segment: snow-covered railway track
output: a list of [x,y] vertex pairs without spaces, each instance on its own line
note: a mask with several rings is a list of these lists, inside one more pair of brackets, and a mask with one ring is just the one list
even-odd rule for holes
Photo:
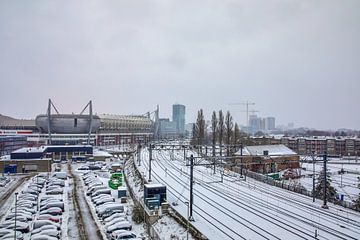
[[[267,211],[267,206],[258,202],[252,202],[253,204],[257,204],[257,206],[262,205],[263,209],[260,210],[246,203],[250,200],[249,199],[241,198],[236,199],[228,193],[223,191],[213,186],[209,185],[204,181],[199,179],[195,180],[200,183],[202,187],[215,195],[218,195],[229,203],[250,213],[255,215],[260,218],[265,219],[269,222],[280,228],[286,229],[289,233],[293,234],[299,238],[307,239],[312,237],[312,234],[303,227],[299,225],[293,224],[292,225],[287,222],[288,219],[282,219],[277,216],[277,219],[273,219],[272,212]],[[260,236],[266,239],[270,239],[266,236],[272,237],[270,238],[281,239],[276,236],[270,232],[263,228],[245,219],[228,208],[221,205],[217,205],[212,203],[210,198],[203,194],[202,195],[200,190],[199,193],[201,194],[195,193],[195,196],[199,197],[211,206],[228,215],[231,219],[241,218],[247,222],[247,227],[256,228],[263,231],[267,236],[260,234]],[[166,164],[174,169],[178,172],[178,168],[171,161],[167,161],[163,159]],[[188,184],[183,181],[182,184],[187,189]],[[242,200],[241,204],[238,203],[238,200]],[[174,174],[173,177],[177,177]],[[289,214],[288,217],[292,217]],[[163,169],[165,168],[161,166]]]
[[[319,209],[314,206],[307,207],[309,198],[305,199],[300,194],[300,205],[297,197],[290,202],[292,210],[294,208],[303,211],[307,211],[308,217],[304,217],[296,211],[287,212],[288,208],[281,208],[275,204],[264,201],[264,199],[252,196],[248,191],[234,186],[235,179],[228,177],[224,177],[224,183],[220,184],[209,184],[209,182],[214,182],[219,181],[219,175],[203,174],[198,168],[194,168],[194,176],[198,185],[202,186],[205,192],[212,194],[218,194],[217,198],[222,197],[224,202],[233,210],[229,214],[238,218],[234,213],[236,208],[239,210],[246,210],[249,214],[253,214],[268,220],[269,224],[273,224],[272,227],[279,226],[275,224],[280,222],[285,231],[298,233],[295,238],[314,238],[314,230],[315,228],[322,232],[321,239],[332,239],[335,237],[338,239],[356,239],[359,234],[358,223],[360,222],[354,220],[350,228],[343,231],[338,229],[334,229],[325,222],[326,216],[322,216],[325,224],[321,224],[313,219],[311,213],[314,217],[318,214],[326,213],[331,217],[330,223],[340,225],[343,221],[345,225],[352,218],[342,219],[343,215],[337,215],[333,213],[328,213]],[[185,182],[178,176],[183,174],[183,178],[188,179],[188,175],[184,174],[180,169],[183,165],[183,157],[180,164],[176,166],[175,161],[169,161],[169,156],[156,153],[154,159],[159,159],[159,162],[154,161],[154,165],[159,166],[168,176],[180,181],[182,186],[188,190],[188,182]],[[267,198],[283,202],[289,202],[286,198],[288,194],[284,194],[284,190],[276,193],[268,192],[271,188],[264,184],[260,186],[256,185],[257,193],[261,190],[263,195]],[[164,176],[157,175],[160,182],[166,183],[169,178],[164,179]],[[242,188],[248,187],[248,183],[239,181],[235,184],[240,184]],[[212,201],[210,196],[207,200],[221,208],[218,204]],[[260,226],[265,226],[256,220],[255,222]],[[196,194],[203,191],[197,188]],[[276,223],[272,221],[276,214]],[[199,195],[195,195],[197,203]],[[181,195],[177,190],[176,196]],[[357,214],[353,218],[360,218]],[[147,160],[143,162],[147,165]],[[187,201],[185,197],[183,201]],[[319,212],[311,212],[315,210]],[[290,224],[286,225],[287,221]],[[268,235],[272,238],[274,236]],[[174,155],[171,157],[174,159]]]
[[[250,235],[257,239],[281,239],[277,235],[272,233],[263,227],[262,228],[259,224],[255,224],[256,221],[251,221],[232,210],[226,207],[221,204],[214,202],[212,198],[198,190],[194,195],[204,203],[211,207],[214,211],[210,216],[217,216],[215,220],[218,224],[223,225],[223,222],[231,222],[237,226],[231,226],[226,225],[227,231],[234,231],[234,229],[238,230],[239,225],[248,229],[247,234],[244,234],[248,239]],[[297,239],[306,239],[312,236],[304,237],[298,233],[298,230],[291,226],[289,226],[288,230],[293,236],[297,236]],[[178,183],[184,188],[188,190],[188,183],[180,180],[175,180],[178,178],[172,173],[170,173],[177,183]],[[166,183],[166,180],[162,178],[154,171],[155,179],[160,182]],[[250,210],[251,214],[257,215],[257,220],[265,221],[262,216],[255,211]],[[270,221],[280,230],[282,226],[274,220],[268,219]],[[203,211],[201,205],[194,202],[194,206],[202,211]],[[168,185],[171,188],[176,192],[175,196],[181,194],[181,193]],[[245,209],[240,205],[232,205],[238,207]],[[204,211],[208,216],[209,216],[209,211]],[[218,216],[219,212],[222,216]],[[231,239],[235,239],[234,238],[230,236]],[[303,234],[307,234],[304,231]],[[302,230],[299,231],[302,232]]]

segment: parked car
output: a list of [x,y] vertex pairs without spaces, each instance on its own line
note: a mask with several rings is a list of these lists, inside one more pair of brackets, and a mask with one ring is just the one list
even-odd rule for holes
[[97,213],[100,218],[104,213],[111,211],[115,211],[114,210],[123,212],[124,210],[124,209],[123,205],[119,204],[115,205],[107,205],[103,208],[99,209],[99,211]]
[[86,193],[88,196],[92,194],[93,192],[104,189],[108,189],[108,187],[103,185],[99,185],[95,186],[91,188],[88,189]]
[[91,201],[94,202],[102,198],[107,197],[111,197],[111,195],[109,194],[101,194],[93,197],[91,197]]
[[63,194],[63,189],[54,189],[46,191],[47,196],[48,195],[52,195]]
[[52,222],[54,221],[46,220],[35,220],[32,227],[34,228],[32,229],[36,229],[46,225],[51,225],[55,226],[58,230],[62,229],[60,227],[60,224],[56,223]]
[[67,173],[65,172],[56,172],[52,174],[53,179],[54,178],[63,179],[67,179]]
[[40,212],[41,216],[42,214],[46,214],[55,215],[53,216],[61,215],[62,213],[62,209],[58,207],[54,207],[41,211]]
[[58,238],[56,237],[49,236],[40,234],[39,235],[33,236],[29,239],[32,240],[58,240]]
[[[12,229],[0,229],[0,239],[3,238],[9,239],[8,236],[12,236],[12,239],[14,239],[14,230]],[[22,240],[24,239],[24,235],[19,231],[16,231],[16,239],[18,240]]]
[[139,239],[136,236],[136,234],[127,230],[115,230],[117,231],[113,231],[111,235],[111,239],[114,240],[133,239]]
[[112,233],[113,231],[120,230],[130,230],[132,229],[132,225],[127,221],[121,221],[123,222],[118,222],[106,228],[106,232],[108,233]]
[[96,201],[95,204],[96,206],[100,206],[106,203],[111,202],[115,202],[115,199],[111,197],[106,197],[108,198],[102,198]]
[[31,237],[42,235],[44,235],[58,238],[59,240],[61,236],[61,232],[57,230],[49,229],[45,230],[44,230],[38,233],[33,234],[32,232]]
[[96,191],[91,194],[92,197],[102,194],[111,194],[111,190],[109,189],[100,189]]
[[56,226],[50,225],[45,225],[39,228],[35,229],[34,228],[31,232],[31,234],[37,234],[47,230],[53,230],[58,231]]
[[115,224],[116,223],[120,222],[127,221],[124,217],[117,217],[119,218],[115,218],[108,222],[104,222],[105,227],[106,229],[111,226]]
[[[27,219],[28,220],[32,220],[33,218],[31,214],[27,213],[23,213],[17,212],[16,216],[18,217],[22,217]],[[11,212],[6,216],[5,220],[9,220],[13,218],[15,218],[15,212]]]
[[115,213],[107,217],[102,218],[103,221],[105,222],[109,222],[114,219],[117,218],[122,217],[126,219],[126,215],[123,211],[123,213]]
[[[26,233],[29,232],[29,225],[28,223],[18,222],[17,220],[16,225],[16,230],[22,232],[22,233]],[[15,220],[9,220],[0,224],[0,229],[14,229],[15,227]]]
[[64,203],[59,201],[51,201],[53,202],[49,202],[42,206],[41,205],[40,211],[48,209],[54,207],[58,207],[62,209],[63,212],[64,210]]
[[54,216],[49,214],[42,214],[38,216],[37,219],[40,220],[49,220],[57,223],[61,223],[61,217]]

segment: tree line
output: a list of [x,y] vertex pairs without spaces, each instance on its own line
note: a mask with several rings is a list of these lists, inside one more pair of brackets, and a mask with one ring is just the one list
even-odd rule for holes
[[[213,111],[211,118],[210,126],[206,123],[205,117],[202,109],[200,109],[197,115],[197,119],[193,127],[193,133],[191,141],[191,145],[212,145],[212,150],[214,157],[216,149],[215,146],[220,145],[219,151],[220,155],[226,154],[228,157],[231,153],[231,148],[226,146],[232,145],[239,145],[243,138],[248,136],[245,133],[241,132],[239,127],[237,123],[234,123],[233,118],[228,110],[225,117],[222,110],[217,112]],[[210,131],[208,132],[208,127],[210,127]],[[221,146],[225,146],[225,148],[221,147]],[[224,149],[227,152],[223,152]]]

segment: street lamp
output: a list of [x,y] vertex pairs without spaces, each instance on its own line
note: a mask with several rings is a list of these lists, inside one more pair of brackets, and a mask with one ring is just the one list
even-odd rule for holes
[[188,240],[189,238],[189,202],[184,202],[187,206],[187,238],[186,239]]
[[14,240],[16,240],[16,230],[17,216],[17,198],[18,194],[19,193],[15,192],[15,217],[14,232]]

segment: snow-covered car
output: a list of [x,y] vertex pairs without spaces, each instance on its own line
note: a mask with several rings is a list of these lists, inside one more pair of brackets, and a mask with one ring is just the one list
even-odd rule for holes
[[46,229],[48,230],[43,230],[38,233],[34,233],[36,234],[32,233],[31,236],[32,237],[42,235],[44,235],[58,238],[59,240],[61,236],[61,232],[56,230],[50,229]]
[[91,199],[92,202],[94,202],[104,197],[112,196],[109,194],[101,194],[92,198]]
[[61,215],[62,213],[62,209],[58,207],[53,207],[42,211],[40,211],[40,214],[46,214],[55,215],[53,216],[57,215]]
[[104,212],[101,216],[98,216],[102,219],[103,219],[107,217],[114,215],[112,214],[120,213],[124,213],[124,211],[120,209],[116,209],[112,210],[108,210]]
[[106,232],[108,233],[112,233],[113,231],[120,230],[130,230],[132,229],[132,225],[127,221],[120,221],[122,222],[118,222],[106,228]]
[[62,209],[63,212],[64,210],[64,203],[59,201],[51,201],[53,202],[49,202],[42,206],[41,205],[40,211],[48,209],[54,207],[58,207]]
[[117,230],[113,232],[112,232],[111,236],[111,240],[116,240],[133,239],[138,239],[135,233],[131,232],[127,230]]
[[[0,229],[0,239],[4,238],[5,239],[10,239],[10,236],[13,240],[14,238],[14,230],[12,229]],[[24,239],[24,235],[20,231],[16,231],[16,239],[18,240],[22,240]]]
[[107,217],[102,218],[103,221],[105,222],[109,222],[115,218],[117,218],[121,217],[126,218],[126,215],[123,211],[122,213],[115,213]]
[[33,227],[33,229],[41,228],[41,227],[46,225],[50,225],[55,226],[58,230],[62,229],[60,228],[60,224],[54,222],[49,220],[35,220],[32,227]]
[[[16,218],[17,221],[27,223],[29,221],[27,217],[23,216],[21,216],[17,215]],[[15,221],[15,216],[11,217],[13,218],[8,218],[5,220],[11,221]]]
[[[17,212],[16,216],[18,217],[22,217],[27,219],[28,220],[32,220],[33,218],[31,214],[27,213],[23,213]],[[13,212],[9,213],[6,217],[5,220],[11,220],[9,219],[15,218],[15,212]]]
[[45,225],[39,228],[35,229],[34,228],[31,232],[31,234],[34,234],[32,235],[40,233],[44,231],[51,230],[58,231],[56,226],[50,225]]
[[38,220],[49,220],[57,223],[61,223],[61,217],[53,216],[49,214],[44,214],[37,216],[36,220],[37,219]]
[[[17,206],[17,212],[21,213],[24,212],[30,214],[31,214],[31,215],[36,213],[36,210],[32,208],[28,208],[19,206],[18,208]],[[15,208],[14,206],[11,210],[11,212],[15,212]]]
[[31,237],[30,240],[58,240],[58,238],[56,237],[49,236],[41,234],[37,234],[37,235]]
[[115,202],[115,199],[112,197],[105,197],[107,198],[102,198],[96,201],[95,204],[96,206],[100,206],[104,204],[104,203],[111,202]]
[[54,189],[46,191],[46,194],[49,195],[63,194],[63,189],[59,188],[61,189]]
[[[22,233],[26,233],[29,232],[29,225],[28,223],[18,222],[17,220],[16,225],[16,230],[22,232]],[[14,229],[15,227],[15,220],[9,220],[0,224],[0,229]]]
[[124,217],[117,217],[119,218],[115,218],[108,222],[103,221],[105,222],[102,222],[106,225],[105,226],[106,229],[116,223],[120,222],[127,221]]

